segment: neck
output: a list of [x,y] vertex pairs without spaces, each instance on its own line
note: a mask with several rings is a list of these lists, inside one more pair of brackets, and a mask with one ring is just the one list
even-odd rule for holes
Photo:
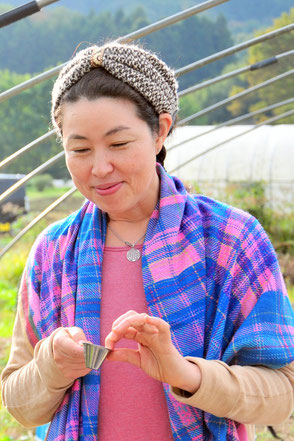
[[[138,241],[138,244],[142,244],[144,240],[144,236],[146,232],[149,220],[149,218],[137,222],[133,222],[118,220],[109,220],[108,225],[111,227],[107,229],[106,240],[106,246],[124,246],[123,241],[129,242],[133,244]],[[122,240],[118,238],[115,233],[119,235]]]

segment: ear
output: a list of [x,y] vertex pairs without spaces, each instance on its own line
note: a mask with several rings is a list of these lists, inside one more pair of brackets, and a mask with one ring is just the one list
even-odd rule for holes
[[168,113],[164,113],[159,115],[159,132],[157,136],[156,137],[156,154],[158,154],[161,150],[169,131],[172,124],[172,118],[170,114]]

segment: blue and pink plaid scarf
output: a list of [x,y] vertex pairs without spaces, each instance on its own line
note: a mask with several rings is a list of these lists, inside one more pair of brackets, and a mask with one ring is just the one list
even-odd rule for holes
[[[248,214],[205,197],[188,195],[184,186],[177,178],[171,177],[158,165],[161,182],[160,200],[150,219],[143,248],[142,265],[144,287],[149,313],[162,318],[170,324],[174,344],[183,355],[201,357],[211,360],[221,360],[229,364],[250,365],[262,365],[278,369],[294,360],[293,328],[294,324],[293,312],[287,296],[275,253],[265,233],[257,221]],[[27,266],[22,297],[22,303],[26,321],[27,336],[33,347],[39,340],[48,336],[59,326],[80,326],[90,341],[99,345],[99,325],[101,290],[101,268],[106,230],[106,215],[90,202],[86,202],[79,211],[50,227],[37,240]],[[93,371],[86,376],[77,380],[67,392],[51,423],[47,440],[52,441],[96,441],[98,431],[99,389],[100,381],[99,372]],[[164,386],[174,440],[238,440],[238,423],[224,418],[220,418],[179,402],[170,395],[168,384]]]

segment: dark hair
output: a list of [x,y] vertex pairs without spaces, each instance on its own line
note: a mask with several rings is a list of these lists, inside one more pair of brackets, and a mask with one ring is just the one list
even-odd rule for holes
[[[89,100],[93,100],[101,97],[122,98],[127,99],[135,104],[137,112],[137,116],[142,120],[145,121],[153,133],[158,133],[159,129],[159,116],[156,112],[153,107],[142,95],[125,83],[107,72],[103,67],[99,67],[92,70],[86,74],[65,93],[58,108],[55,113],[55,118],[61,132],[61,108],[63,103],[70,102],[75,102],[82,98],[86,98]],[[156,159],[163,167],[166,155],[166,150],[163,145],[161,151],[157,154]]]

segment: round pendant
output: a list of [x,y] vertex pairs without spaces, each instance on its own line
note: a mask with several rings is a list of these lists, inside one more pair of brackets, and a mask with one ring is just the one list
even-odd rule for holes
[[131,262],[134,262],[139,260],[141,256],[141,254],[139,250],[133,247],[128,250],[127,255],[126,254],[128,260]]

